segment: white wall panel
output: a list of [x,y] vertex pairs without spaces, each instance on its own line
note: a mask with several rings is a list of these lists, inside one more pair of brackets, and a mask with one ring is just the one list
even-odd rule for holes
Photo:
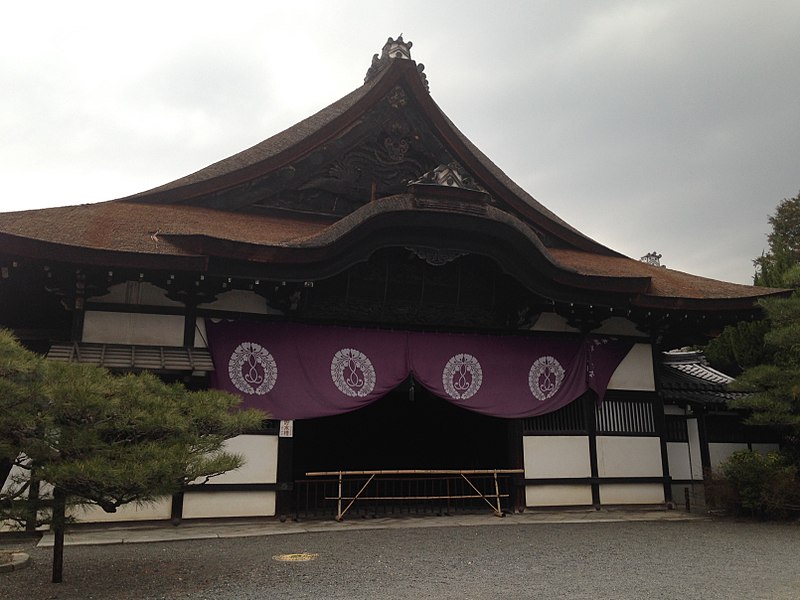
[[663,484],[600,484],[600,500],[602,505],[629,504],[660,504],[666,501]]
[[214,302],[199,304],[197,308],[220,310],[256,314],[283,314],[268,306],[265,298],[253,291],[243,290],[231,290],[218,295]]
[[165,315],[115,312],[87,311],[84,316],[83,341],[94,343],[172,346],[183,346],[184,317],[180,315]]
[[717,470],[720,464],[729,458],[735,452],[748,449],[748,445],[745,443],[722,443],[714,442],[708,444],[711,466],[712,470]]
[[780,445],[776,443],[752,443],[751,448],[755,451],[765,455],[771,452],[776,452],[780,449]]
[[121,283],[110,287],[108,293],[103,296],[89,298],[91,302],[104,303],[114,303],[138,305],[159,306],[175,306],[179,307],[184,306],[183,303],[167,298],[165,290],[154,285],[148,282],[132,281]]
[[108,513],[97,506],[81,506],[72,508],[69,513],[81,522],[116,522],[150,520],[169,520],[171,516],[171,496],[149,503],[139,505],[135,504],[127,504],[119,507],[115,513]]
[[651,391],[655,390],[655,385],[653,371],[653,358],[650,344],[642,343],[636,343],[617,368],[609,381],[608,390],[624,390]]
[[546,478],[590,477],[591,473],[588,436],[523,436],[523,447],[525,478],[529,479]]
[[526,507],[571,506],[586,506],[592,504],[591,485],[569,484],[559,485],[530,485],[526,486]]
[[210,480],[208,485],[221,484],[264,483],[275,483],[277,479],[278,436],[272,435],[241,435],[226,441],[224,447],[227,452],[242,455],[245,460],[245,464],[237,470],[227,472]]
[[639,330],[633,322],[623,317],[612,317],[605,320],[599,328],[590,333],[600,335],[615,335],[637,337],[647,337],[646,334]]
[[568,325],[566,319],[554,313],[547,312],[543,312],[534,324],[530,328],[530,330],[535,331],[562,332],[578,333],[579,330]]
[[205,348],[208,346],[207,339],[208,339],[206,330],[205,321],[204,317],[198,317],[195,324],[194,347]]
[[275,516],[275,491],[246,491],[238,492],[232,491],[230,492],[187,492],[184,497],[183,512],[183,518],[218,518],[241,517]]
[[669,464],[669,471],[672,478],[678,480],[688,480],[692,479],[692,465],[690,459],[689,444],[684,442],[667,442],[667,449]]
[[697,418],[687,419],[687,428],[691,461],[692,479],[696,481],[701,481],[704,479],[703,474],[703,470],[698,423]]
[[601,436],[597,436],[598,473],[599,477],[643,477],[662,476],[661,452],[660,439],[655,437]]

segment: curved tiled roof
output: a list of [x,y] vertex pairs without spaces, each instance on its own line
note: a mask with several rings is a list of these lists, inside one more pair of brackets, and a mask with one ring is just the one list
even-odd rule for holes
[[150,205],[121,200],[100,203],[0,214],[0,235],[8,235],[60,245],[114,252],[128,252],[163,255],[187,253],[169,242],[168,236],[195,235],[206,235],[235,242],[272,246],[285,244],[290,241],[318,233],[324,225],[317,222],[293,218],[220,211],[201,207],[172,205]]
[[320,130],[329,125],[336,119],[342,116],[375,87],[380,77],[363,85],[334,103],[279,133],[247,149],[212,164],[191,174],[155,188],[125,198],[125,200],[144,200],[160,202],[169,202],[174,198],[166,192],[185,188],[244,171],[243,177],[247,176],[248,170],[293,148],[305,140],[317,134]]
[[376,101],[381,98],[397,83],[404,84],[442,137],[452,145],[458,146],[452,149],[463,162],[483,171],[484,177],[493,178],[495,182],[483,181],[491,193],[503,197],[536,221],[537,225],[597,252],[612,254],[616,253],[586,236],[550,211],[516,184],[469,140],[449,119],[433,100],[422,82],[413,61],[401,59],[390,59],[390,66],[352,92],[309,117],[254,146],[170,183],[128,197],[123,200],[153,203],[191,202],[203,195],[239,183],[245,182],[290,164],[300,156],[312,150],[335,134],[346,129]]
[[[454,216],[452,209],[418,206],[412,193],[375,200],[337,222],[328,223],[284,215],[252,214],[224,211],[188,205],[146,204],[122,200],[93,204],[3,214],[0,220],[0,250],[21,249],[23,240],[28,244],[42,243],[40,252],[28,251],[34,256],[55,258],[68,255],[97,264],[114,264],[116,254],[145,255],[155,258],[208,257],[223,243],[227,257],[238,256],[253,263],[282,261],[275,250],[283,250],[283,257],[295,254],[291,261],[299,265],[304,262],[302,251],[325,250],[352,238],[357,245],[359,232],[378,223],[378,234],[397,228],[398,218],[404,215],[430,222],[438,215],[434,228],[428,234],[433,245],[448,227]],[[464,213],[463,218],[476,223],[493,224],[497,229],[492,235],[507,242],[516,239],[530,269],[543,273],[559,283],[576,289],[616,291],[636,296],[636,305],[657,303],[679,307],[691,300],[753,300],[779,291],[718,281],[650,265],[624,257],[545,247],[523,221],[495,207],[486,206],[481,214]],[[208,240],[200,245],[196,240]]]
[[[259,144],[182,178],[134,196],[103,203],[0,214],[0,251],[8,255],[71,260],[90,260],[95,264],[113,264],[116,256],[125,255],[125,264],[134,265],[140,258],[152,266],[160,259],[198,258],[189,268],[196,268],[217,253],[224,258],[265,264],[283,261],[296,265],[328,248],[357,253],[358,237],[369,229],[386,236],[392,229],[392,222],[424,224],[423,215],[430,215],[437,228],[426,231],[432,245],[438,242],[442,233],[462,226],[462,238],[478,232],[493,236],[498,245],[517,244],[505,255],[520,273],[520,261],[550,284],[576,290],[623,294],[638,306],[697,308],[710,301],[735,301],[737,308],[752,307],[757,298],[782,291],[722,282],[649,265],[614,252],[571,227],[519,187],[454,126],[429,95],[412,60],[392,59],[389,66],[356,90],[308,118]],[[490,195],[494,203],[474,207],[468,200],[419,205],[412,194],[402,194],[370,202],[335,222],[297,213],[251,213],[210,208],[204,204],[216,193],[265,176],[312,153],[351,128],[396,86],[401,85],[441,143]]]
[[779,292],[775,289],[725,282],[652,265],[623,256],[605,256],[579,251],[563,249],[550,249],[550,253],[560,265],[586,275],[599,275],[623,277],[640,276],[649,278],[652,283],[646,295],[656,298],[715,299],[750,298],[754,299]]

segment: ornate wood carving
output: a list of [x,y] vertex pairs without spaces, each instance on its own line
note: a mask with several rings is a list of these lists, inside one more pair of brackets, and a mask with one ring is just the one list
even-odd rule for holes
[[403,325],[419,325],[501,329],[507,328],[515,329],[543,302],[499,270],[490,259],[472,255],[452,256],[440,266],[433,266],[415,250],[393,248],[377,252],[367,261],[334,278],[316,282],[313,288],[307,289],[296,313],[301,318],[329,320],[341,320]]

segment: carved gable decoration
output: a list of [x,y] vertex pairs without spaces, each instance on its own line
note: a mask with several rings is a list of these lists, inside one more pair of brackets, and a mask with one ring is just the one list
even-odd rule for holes
[[492,199],[488,192],[477,183],[474,178],[455,161],[445,164],[441,164],[418,179],[410,181],[408,187],[416,197],[416,205],[421,207],[477,214],[485,214],[487,204],[491,203]]
[[[253,203],[257,208],[286,210],[342,217],[374,199],[407,191],[408,182],[419,179],[422,174],[433,171],[436,166],[444,161],[452,163],[452,156],[406,98],[403,88],[397,85],[386,97],[387,103],[366,117],[362,123],[344,136],[293,165],[293,175],[281,186],[263,184],[264,193]],[[459,185],[466,185],[471,179],[464,173],[459,173]]]
[[423,185],[444,186],[462,189],[482,192],[487,193],[462,166],[455,161],[453,161],[446,165],[441,164],[418,179],[409,182],[410,185]]

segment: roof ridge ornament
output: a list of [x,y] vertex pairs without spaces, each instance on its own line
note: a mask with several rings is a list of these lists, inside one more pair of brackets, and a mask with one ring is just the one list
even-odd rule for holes
[[[388,38],[382,49],[381,55],[373,54],[372,62],[365,76],[364,83],[367,83],[372,80],[390,64],[393,59],[408,60],[412,62],[410,49],[413,45],[412,41],[405,42],[401,33],[396,40],[391,37]],[[428,92],[429,88],[426,75],[423,73],[424,69],[424,65],[420,63],[416,64],[418,74]]]
[[444,186],[481,192],[486,194],[486,190],[479,185],[472,176],[455,160],[446,165],[441,164],[432,170],[424,174],[418,179],[409,182],[409,185],[425,185]]

